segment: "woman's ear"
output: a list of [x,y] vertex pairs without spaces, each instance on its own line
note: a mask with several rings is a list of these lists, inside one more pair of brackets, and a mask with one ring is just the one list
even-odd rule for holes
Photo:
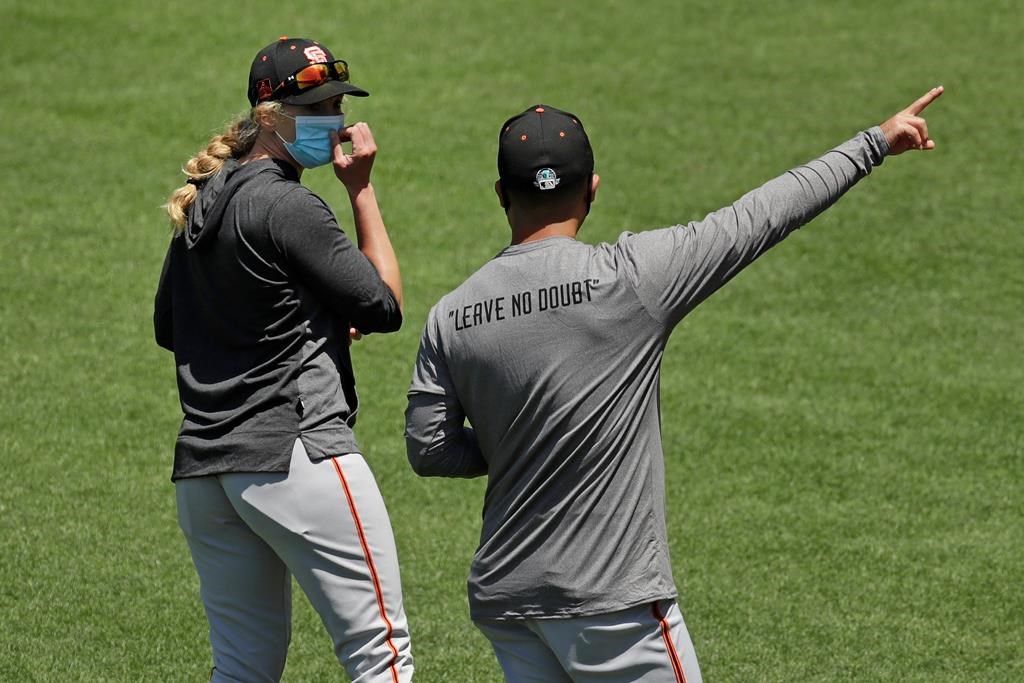
[[277,125],[276,108],[272,107],[257,106],[254,116],[254,120],[259,126],[262,131],[271,132],[276,130]]

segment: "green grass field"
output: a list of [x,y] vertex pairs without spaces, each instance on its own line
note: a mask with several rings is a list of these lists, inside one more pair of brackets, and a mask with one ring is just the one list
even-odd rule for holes
[[[407,320],[398,335],[368,337],[354,351],[363,408],[357,432],[388,502],[396,532],[420,682],[487,683],[501,679],[488,645],[468,620],[464,581],[478,532],[483,482],[417,480],[405,462],[401,412],[419,334],[429,306],[509,241],[492,189],[497,128],[506,117],[540,100],[579,113],[593,139],[602,189],[581,237],[590,242],[697,218],[892,114],[934,84],[947,92],[927,113],[937,151],[890,159],[837,205],[710,299],[678,329],[665,359],[661,386],[670,533],[680,600],[707,681],[1024,681],[1024,276],[1021,5],[1017,0],[810,2],[675,1],[322,3],[71,0],[55,3],[0,0],[5,81],[0,102],[0,539],[0,681],[200,681],[209,675],[210,655],[194,571],[175,518],[170,465],[179,412],[171,357],[151,341],[152,295],[170,231],[159,206],[182,179],[178,168],[229,119],[244,110],[247,68],[255,51],[281,34],[315,36],[351,62],[355,80],[374,95],[349,107],[349,118],[370,121],[380,146],[374,181],[406,278]],[[345,680],[316,615],[299,591],[286,682]],[[329,170],[305,176],[351,226],[346,200]]]

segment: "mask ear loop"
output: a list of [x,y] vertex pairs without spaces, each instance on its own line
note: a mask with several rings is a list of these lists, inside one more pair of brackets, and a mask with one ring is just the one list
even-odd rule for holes
[[[276,113],[281,116],[288,118],[294,121],[296,120],[296,117],[289,115],[282,110],[278,110]],[[284,140],[277,130],[276,125],[275,126],[274,133],[277,138],[285,145],[292,144]],[[297,134],[297,128],[296,131]]]

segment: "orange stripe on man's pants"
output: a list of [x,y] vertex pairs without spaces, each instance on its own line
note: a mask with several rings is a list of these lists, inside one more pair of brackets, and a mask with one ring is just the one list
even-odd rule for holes
[[657,602],[652,602],[651,606],[654,617],[659,621],[662,637],[665,643],[676,678],[676,683],[687,683],[680,660],[670,633],[670,628],[666,618],[662,615]]
[[393,627],[386,613],[381,586],[377,572],[356,507],[355,502],[343,471],[335,457],[331,461],[343,488],[351,514],[353,518],[362,548],[373,583],[380,615],[386,626],[386,642],[393,655],[389,668],[394,683],[399,683],[396,667],[398,655],[397,649],[392,641]]

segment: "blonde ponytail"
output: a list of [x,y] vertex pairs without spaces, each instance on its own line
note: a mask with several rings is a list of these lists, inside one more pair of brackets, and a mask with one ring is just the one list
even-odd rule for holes
[[231,123],[223,133],[214,136],[205,147],[186,163],[182,170],[188,178],[187,183],[173,192],[163,207],[167,212],[176,234],[181,233],[185,227],[188,207],[194,202],[197,196],[197,184],[215,174],[229,158],[240,158],[249,152],[254,145],[260,131],[259,118],[267,114],[276,113],[280,110],[280,102],[263,102],[252,109],[247,116],[237,119]]

